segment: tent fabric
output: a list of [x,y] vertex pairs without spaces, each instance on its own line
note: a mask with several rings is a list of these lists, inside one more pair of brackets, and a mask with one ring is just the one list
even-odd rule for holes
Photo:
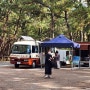
[[77,43],[73,41],[72,41],[63,35],[61,35],[57,36],[57,37],[52,39],[49,41],[42,42],[41,45],[43,47],[53,47],[66,48],[73,48],[71,47],[76,48],[80,48],[80,45]]

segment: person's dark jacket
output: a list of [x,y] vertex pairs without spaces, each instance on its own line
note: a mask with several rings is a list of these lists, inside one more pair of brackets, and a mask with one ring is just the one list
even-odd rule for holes
[[45,74],[51,74],[52,62],[51,61],[52,55],[48,54],[46,54],[45,59]]

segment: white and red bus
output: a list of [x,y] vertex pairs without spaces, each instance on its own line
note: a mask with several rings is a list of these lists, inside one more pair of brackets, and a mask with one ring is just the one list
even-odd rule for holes
[[31,40],[25,40],[21,41],[18,41],[13,44],[10,56],[10,63],[15,65],[15,68],[18,68],[20,64],[21,65],[29,65],[33,67],[33,68],[40,64],[40,58],[39,51],[40,53],[39,48],[39,41]]

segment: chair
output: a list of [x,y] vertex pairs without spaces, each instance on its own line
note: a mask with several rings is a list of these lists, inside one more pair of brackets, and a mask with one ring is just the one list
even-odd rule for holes
[[80,56],[73,56],[72,61],[72,68],[76,66],[78,66],[80,69]]

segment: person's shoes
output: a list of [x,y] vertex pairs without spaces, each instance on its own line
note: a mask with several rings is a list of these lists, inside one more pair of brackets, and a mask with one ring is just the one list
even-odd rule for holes
[[46,79],[51,77],[49,75],[45,75],[44,79],[45,78]]
[[52,78],[49,76],[48,74],[48,78]]
[[48,74],[47,76],[46,74],[44,78],[48,78]]
[[57,67],[56,69],[61,69]]

